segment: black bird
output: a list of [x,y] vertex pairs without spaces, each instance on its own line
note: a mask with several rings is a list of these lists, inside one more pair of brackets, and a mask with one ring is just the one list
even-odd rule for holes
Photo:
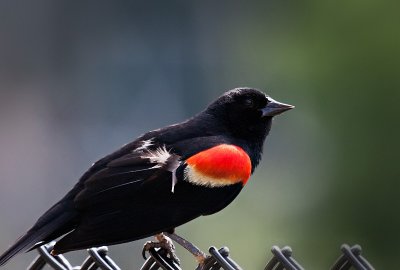
[[[42,215],[29,231],[28,231],[0,257],[0,266],[4,264],[19,252],[28,251],[63,236],[56,243],[52,253],[57,254],[97,246],[118,244],[157,235],[159,240],[165,240],[162,232],[173,232],[174,228],[200,216],[213,214],[225,208],[239,193],[260,161],[264,141],[270,130],[273,117],[294,107],[278,102],[258,90],[249,88],[237,88],[227,92],[213,102],[203,111],[184,122],[148,132],[115,152],[106,156],[95,163],[86,171],[75,186],[58,202]],[[147,247],[157,245],[148,243]]]

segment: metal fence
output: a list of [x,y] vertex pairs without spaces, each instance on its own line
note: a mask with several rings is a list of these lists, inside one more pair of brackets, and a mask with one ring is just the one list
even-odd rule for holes
[[[66,258],[62,255],[53,256],[50,253],[55,243],[42,246],[37,249],[39,255],[30,265],[27,270],[40,270],[47,266],[56,270],[94,270],[98,269],[105,270],[122,270],[111,258],[108,254],[108,247],[91,248],[87,250],[88,256],[80,266],[72,266]],[[361,255],[361,248],[358,244],[351,247],[344,243],[341,247],[341,254],[330,269],[333,270],[345,270],[349,269],[366,270],[374,270],[373,266]],[[228,270],[243,270],[233,259],[229,257],[229,249],[225,247],[218,249],[212,246],[209,250],[209,255],[203,264],[198,266],[195,270],[217,270],[221,269]],[[286,247],[280,248],[274,245],[271,250],[272,254],[272,258],[267,263],[264,270],[305,270],[293,257],[293,253],[291,247]],[[140,269],[141,270],[182,270],[179,265],[169,258],[164,250],[160,249],[149,249],[149,256]]]

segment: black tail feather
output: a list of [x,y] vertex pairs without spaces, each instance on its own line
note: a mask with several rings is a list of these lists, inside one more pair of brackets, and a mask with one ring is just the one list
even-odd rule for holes
[[25,251],[26,247],[30,245],[31,243],[35,242],[36,237],[33,236],[27,233],[17,240],[18,241],[0,256],[0,266],[2,266],[18,253]]
[[[53,236],[55,238],[71,230],[70,228],[67,228],[66,224],[70,224],[73,219],[75,215],[73,212],[55,213],[55,211],[49,211],[55,208],[52,208],[40,218],[36,224],[24,235],[18,239],[14,245],[13,245],[0,256],[0,267],[7,263],[10,259],[19,253],[30,250],[38,246],[38,242],[39,243],[43,244],[53,239],[49,239],[49,236]],[[55,235],[55,233],[59,233],[59,235]],[[58,216],[54,215],[57,214]]]

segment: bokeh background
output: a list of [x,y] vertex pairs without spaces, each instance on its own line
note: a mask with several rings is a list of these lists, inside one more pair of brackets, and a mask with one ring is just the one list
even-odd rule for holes
[[[271,245],[291,245],[297,260],[308,269],[327,269],[337,257],[341,243],[362,244],[365,255],[377,269],[397,269],[400,252],[400,168],[400,104],[400,27],[399,4],[395,1],[240,1],[6,1],[0,3],[0,251],[4,250],[71,187],[92,162],[148,130],[181,121],[199,111],[224,91],[239,86],[259,87],[278,100],[296,105],[296,109],[276,119],[265,147],[264,159],[253,177],[237,200],[219,214],[199,219],[179,228],[178,232],[205,250],[211,245],[230,247],[232,256],[245,269],[262,269],[269,258]],[[140,253],[144,240],[111,248],[111,255],[123,269],[138,269],[143,262]],[[24,269],[35,256],[35,251],[13,259],[4,269]],[[194,269],[195,262],[180,248],[178,252],[185,269]],[[81,263],[85,252],[74,252],[67,255],[75,264]]]

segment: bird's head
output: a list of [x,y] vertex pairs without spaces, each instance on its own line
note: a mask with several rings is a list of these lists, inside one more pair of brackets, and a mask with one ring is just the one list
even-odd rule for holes
[[265,138],[269,131],[272,118],[275,116],[293,108],[294,106],[276,101],[264,93],[256,89],[248,88],[236,88],[225,93],[206,108],[206,112],[212,115],[222,122],[225,127],[237,137],[246,139],[250,138],[259,137]]

